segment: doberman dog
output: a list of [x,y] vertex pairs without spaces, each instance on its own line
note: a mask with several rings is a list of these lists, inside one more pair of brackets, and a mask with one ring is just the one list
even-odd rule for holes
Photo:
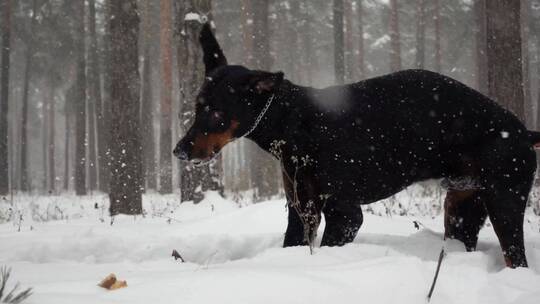
[[361,206],[389,197],[416,182],[431,179],[444,179],[448,189],[445,205],[445,237],[461,240],[468,251],[475,250],[479,232],[488,215],[499,239],[507,267],[527,267],[523,231],[524,212],[536,169],[536,157],[533,146],[540,141],[540,133],[528,131],[515,116],[484,95],[449,77],[423,70],[407,70],[347,85],[318,89],[296,85],[285,79],[283,74],[249,69],[242,66],[229,65],[209,25],[204,24],[199,37],[203,48],[206,79],[197,97],[194,123],[172,152],[182,160],[198,163],[209,161],[228,143],[240,137],[247,137],[281,161],[289,209],[288,224],[283,246],[306,245],[317,230],[319,220],[309,220],[299,209],[318,218],[323,214],[326,222],[321,246],[339,246],[353,241],[363,221]]

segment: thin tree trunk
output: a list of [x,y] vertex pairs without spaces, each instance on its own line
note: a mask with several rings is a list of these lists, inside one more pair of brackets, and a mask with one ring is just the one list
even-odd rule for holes
[[442,60],[441,39],[441,25],[440,21],[441,17],[440,12],[440,0],[435,0],[434,22],[435,34],[435,70],[440,73],[442,70]]
[[[93,90],[93,85],[91,81],[88,81],[87,84],[88,91],[87,110],[87,137],[88,143],[87,147],[88,151],[88,159],[87,163],[88,177],[88,186],[89,190],[93,191],[98,189],[97,170],[97,155],[96,151],[97,147],[96,140],[96,119],[95,100]],[[89,63],[88,74],[89,78],[90,78],[92,67],[91,69]],[[90,59],[90,56],[87,57]]]
[[110,146],[110,134],[112,94],[112,69],[111,65],[112,59],[112,43],[111,32],[112,8],[111,2],[115,0],[104,0],[104,27],[102,68],[103,80],[103,94],[101,107],[101,111],[98,111],[98,129],[99,135],[98,146],[99,158],[100,190],[106,193],[109,193],[110,179],[111,175],[110,168],[111,161]]
[[353,26],[353,15],[352,17],[353,9],[353,0],[345,0],[344,5],[345,8],[344,13],[345,24],[344,51],[345,73],[345,77],[346,81],[353,81],[356,77],[356,67],[354,57],[354,53],[355,49],[354,45]]
[[357,11],[358,33],[358,53],[357,57],[358,75],[359,79],[363,79],[366,77],[364,51],[365,53],[364,46],[364,37],[363,4],[363,0],[357,0]]
[[86,195],[87,191],[86,184],[86,145],[87,147],[86,136],[87,131],[86,128],[86,84],[85,35],[84,21],[85,15],[85,0],[77,0],[77,14],[78,12],[77,36],[77,98],[75,102],[75,149],[75,189],[77,195]]
[[415,67],[420,69],[424,69],[425,65],[425,42],[426,20],[426,0],[418,0],[417,8],[417,12],[416,37],[416,50],[415,63]]
[[[252,176],[251,178],[252,184],[256,190],[254,200],[267,199],[279,192],[279,182],[280,178],[279,169],[279,164],[269,155],[257,146],[252,143],[250,151],[250,162]],[[270,50],[269,12],[269,0],[252,1],[253,9],[253,17],[254,21],[253,26],[253,54],[254,60],[253,64],[256,69],[265,70],[270,70],[272,65],[272,60]]]
[[143,144],[144,164],[144,176],[146,184],[146,188],[153,189],[157,189],[155,151],[154,128],[153,122],[154,106],[152,96],[151,58],[151,36],[150,27],[151,23],[150,18],[150,6],[151,0],[144,0],[144,30],[143,34],[144,52],[144,58],[142,71],[141,114],[141,123]]
[[172,135],[171,131],[172,125],[171,121],[172,101],[172,28],[171,13],[172,5],[171,0],[160,0],[160,15],[160,34],[161,66],[161,103],[160,112],[161,116],[160,123],[160,183],[159,192],[163,194],[166,193],[172,193],[172,158],[171,149]]
[[88,107],[89,111],[88,116],[89,126],[90,174],[90,188],[95,190],[103,188],[99,185],[104,181],[99,180],[102,175],[101,170],[101,157],[104,153],[100,150],[101,146],[99,143],[102,139],[100,135],[104,134],[102,123],[103,115],[100,76],[100,63],[98,57],[98,46],[96,30],[96,15],[95,0],[88,0],[88,25],[90,40],[88,51]]
[[9,93],[10,56],[11,50],[11,0],[2,0],[2,44],[1,79],[0,114],[0,195],[7,195],[10,189],[9,174],[8,125]]
[[486,1],[487,33],[487,49],[488,71],[489,95],[515,114],[523,121],[524,119],[524,108],[521,46],[520,19],[520,1],[494,0]]
[[49,91],[47,111],[48,111],[48,121],[47,125],[48,129],[47,134],[47,161],[48,175],[47,173],[48,182],[47,184],[49,193],[55,193],[56,187],[55,183],[56,179],[55,160],[55,110],[56,112],[55,103],[55,86],[56,86],[54,78],[50,77],[48,81]]
[[485,3],[486,0],[475,0],[474,4],[475,26],[474,33],[475,31],[476,67],[476,72],[477,89],[484,94],[488,94],[487,63],[486,51],[487,45],[486,26]]
[[49,105],[48,97],[50,96],[50,89],[51,89],[48,85],[48,81],[44,82],[43,92],[47,92],[43,97],[43,103],[42,101],[43,106],[41,110],[42,112],[42,126],[41,131],[42,147],[41,151],[42,155],[42,162],[41,162],[43,170],[42,189],[44,192],[48,192],[48,163],[47,159],[48,151],[48,131],[49,133],[48,124],[48,119],[49,113],[48,109]]
[[343,17],[344,9],[344,5],[343,0],[333,0],[333,21],[334,43],[334,62],[335,84],[343,84],[345,79],[344,46],[344,30],[343,28],[344,24]]
[[390,67],[391,71],[396,71],[401,70],[402,66],[401,59],[401,48],[399,24],[399,12],[397,0],[390,0],[390,18],[389,31],[391,43],[390,58]]
[[63,187],[64,191],[68,191],[69,189],[69,182],[71,177],[70,168],[70,147],[71,127],[69,114],[68,114],[66,110],[64,137],[65,135],[64,142],[64,172]]
[[302,72],[301,59],[300,61],[302,51],[300,45],[300,35],[298,29],[301,23],[300,8],[300,1],[292,1],[290,4],[290,19],[288,23],[291,33],[290,40],[284,40],[287,41],[291,41],[290,48],[290,54],[292,66],[292,78],[295,82],[302,83],[304,73]]
[[[246,139],[242,138],[236,143],[236,148],[233,154],[236,161],[233,162],[234,168],[234,172],[239,174],[232,176],[238,176],[238,178],[233,178],[234,189],[249,190],[253,182],[255,170],[251,165],[254,161],[256,157],[256,148],[253,143],[250,142]],[[241,63],[247,66],[254,66],[255,60],[253,55],[254,51],[254,45],[253,41],[254,37],[254,21],[252,1],[250,0],[242,0],[242,24],[243,28],[242,32],[244,61]]]
[[242,35],[243,41],[244,61],[243,63],[247,65],[251,65],[253,61],[253,41],[252,43],[253,37],[253,14],[251,4],[251,0],[242,0],[242,28],[243,26]]
[[111,98],[112,114],[110,134],[112,144],[110,148],[111,157],[110,202],[110,212],[111,216],[119,214],[142,214],[142,192],[144,188],[141,169],[142,154],[139,106],[140,83],[139,72],[138,44],[139,20],[136,0],[126,0],[124,1],[110,1],[113,19],[111,21],[111,47],[112,85]]
[[531,129],[534,125],[533,105],[531,93],[530,72],[530,63],[529,40],[530,35],[529,20],[529,11],[528,0],[523,0],[521,8],[521,16],[522,54],[523,73],[524,115],[526,126]]
[[[30,177],[28,174],[28,147],[27,143],[28,133],[28,114],[29,94],[31,75],[31,68],[33,63],[34,45],[34,39],[30,39],[26,49],[25,60],[25,66],[23,84],[21,117],[20,152],[21,156],[20,165],[20,190],[24,192],[30,191]],[[37,0],[33,0],[33,5],[30,31],[33,35],[37,22]]]

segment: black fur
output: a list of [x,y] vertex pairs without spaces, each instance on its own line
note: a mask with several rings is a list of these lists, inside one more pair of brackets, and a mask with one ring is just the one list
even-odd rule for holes
[[[241,137],[250,129],[270,98],[274,96],[270,108],[249,138],[281,160],[289,205],[297,193],[302,208],[318,216],[323,213],[327,222],[321,245],[336,246],[353,241],[362,223],[361,205],[375,202],[395,194],[413,183],[429,179],[445,178],[453,181],[465,178],[474,180],[473,189],[452,189],[453,193],[469,191],[473,194],[447,198],[446,236],[463,240],[470,251],[476,246],[478,232],[488,214],[499,238],[508,267],[527,266],[523,241],[523,217],[536,166],[536,157],[531,145],[540,139],[539,133],[530,133],[515,116],[482,94],[451,78],[423,70],[407,70],[347,85],[318,89],[299,86],[283,79],[283,74],[249,70],[243,67],[223,65],[211,68],[199,95],[195,124],[176,147],[175,154],[184,160],[207,159],[215,155],[216,145],[206,149],[194,147],[195,137],[232,132],[230,140]],[[306,240],[302,223],[298,215],[290,208],[288,225],[283,246],[306,245]],[[222,127],[218,130],[211,127],[210,118],[220,113]],[[287,177],[296,177],[297,189]],[[315,221],[310,228],[310,233],[316,232]]]

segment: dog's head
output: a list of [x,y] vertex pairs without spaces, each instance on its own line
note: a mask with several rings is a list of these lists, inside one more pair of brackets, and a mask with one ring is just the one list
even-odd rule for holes
[[193,124],[176,146],[173,152],[179,159],[197,162],[209,160],[215,155],[228,143],[244,135],[251,127],[269,99],[283,80],[283,72],[274,73],[251,70],[241,66],[229,65],[208,23],[203,26],[199,37],[204,54],[205,74],[205,80],[196,98],[195,116]]

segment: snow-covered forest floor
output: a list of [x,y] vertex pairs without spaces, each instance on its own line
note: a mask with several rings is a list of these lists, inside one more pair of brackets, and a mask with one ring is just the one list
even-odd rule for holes
[[[99,195],[80,198],[73,196],[19,196],[0,202],[0,263],[13,268],[12,284],[18,281],[25,287],[34,287],[34,293],[26,303],[52,304],[73,303],[301,303],[424,303],[436,266],[436,262],[442,243],[443,224],[441,215],[400,216],[392,212],[381,212],[385,204],[371,205],[370,212],[383,215],[365,214],[364,224],[354,243],[340,248],[317,248],[312,256],[307,248],[281,248],[286,222],[286,211],[284,199],[255,204],[238,204],[211,194],[198,205],[178,203],[178,197],[152,194],[144,196],[145,217],[117,216],[112,223],[107,214],[107,196]],[[477,253],[466,253],[459,242],[447,243],[449,253],[443,263],[432,303],[537,303],[540,296],[540,220],[529,209],[525,225],[527,254],[531,268],[512,270],[505,268],[498,242],[489,222],[482,231]],[[122,280],[127,280],[128,288],[112,291],[99,288],[96,284],[110,273],[114,273]],[[431,200],[421,201],[403,192],[387,204],[395,206],[429,205]],[[176,262],[171,256],[172,249],[178,250],[187,263]],[[421,223],[419,231],[415,227],[414,220]],[[319,242],[323,227],[319,231]]]

